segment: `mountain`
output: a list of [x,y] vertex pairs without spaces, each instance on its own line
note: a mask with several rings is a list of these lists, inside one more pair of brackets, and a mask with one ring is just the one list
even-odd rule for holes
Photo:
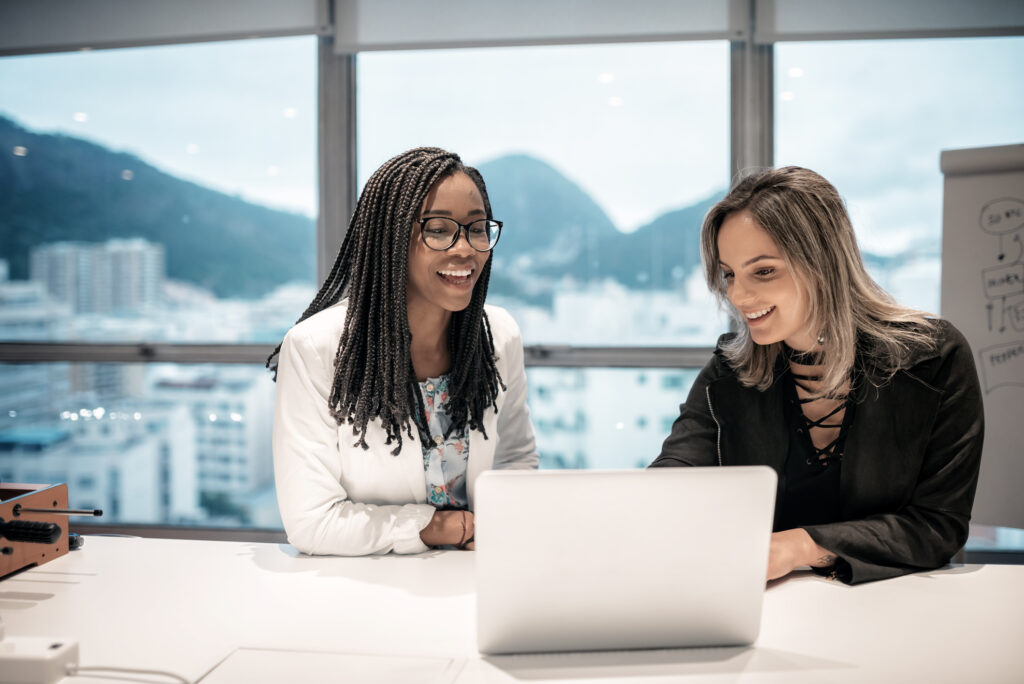
[[570,263],[587,263],[599,243],[619,233],[607,215],[590,196],[554,168],[542,161],[525,155],[507,155],[480,165],[479,169],[486,182],[494,216],[506,223],[499,244],[505,254],[529,255],[531,267],[561,267]]
[[[210,290],[221,298],[258,298],[286,281],[314,281],[315,223],[309,218],[260,206],[169,175],[134,156],[66,135],[34,133],[0,116],[0,254],[9,261],[12,279],[28,278],[29,251],[37,245],[61,241],[98,242],[120,237],[140,237],[165,246],[168,278]],[[612,278],[633,289],[667,289],[675,287],[699,264],[698,228],[712,198],[665,214],[630,234],[622,234],[593,198],[558,170],[536,158],[519,154],[503,156],[478,166],[487,183],[494,215],[505,222],[492,273],[489,292],[543,306],[549,305],[558,282],[567,276],[582,284]],[[24,155],[6,152],[21,147]]]
[[[29,249],[39,244],[68,240],[94,242],[115,238],[140,237],[165,246],[168,277],[204,287],[222,297],[255,298],[263,295],[284,282],[315,280],[315,224],[309,217],[273,210],[170,176],[130,154],[112,151],[93,143],[63,135],[33,133],[0,116],[0,248],[0,257],[9,260],[12,279],[27,279]],[[26,149],[23,157],[10,152],[17,147]]]
[[[617,233],[601,241],[596,252],[600,265],[599,272],[603,278],[612,278],[632,289],[651,289],[658,290],[673,289],[681,285],[694,269],[700,267],[700,229],[704,216],[714,203],[724,195],[724,189],[692,205],[665,213],[630,234]],[[581,275],[587,271],[581,267],[577,270]]]
[[621,233],[594,200],[575,184],[543,161],[524,155],[509,155],[482,164],[478,167],[486,181],[494,215],[505,223],[497,252],[491,287],[491,292],[529,299],[536,292],[525,291],[522,282],[527,274],[534,282],[534,290],[550,290],[551,281],[569,276],[580,282],[591,282],[611,278],[632,289],[665,289],[677,286],[700,262],[698,234],[704,214],[725,191],[719,192],[696,204],[666,213],[631,234]]

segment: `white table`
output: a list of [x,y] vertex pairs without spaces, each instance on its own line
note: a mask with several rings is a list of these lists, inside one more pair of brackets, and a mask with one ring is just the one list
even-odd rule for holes
[[[83,549],[0,582],[0,611],[9,636],[71,637],[80,641],[81,664],[169,670],[204,684],[227,682],[285,682],[292,684],[318,681],[487,683],[528,681],[617,682],[1024,682],[1024,566],[965,565],[850,588],[803,572],[773,584],[766,590],[761,635],[754,647],[482,657],[475,650],[474,553],[453,551],[406,557],[304,557],[287,545],[88,536]],[[102,680],[68,678],[67,683]],[[105,680],[124,683],[124,674]],[[128,681],[167,681],[140,677]]]

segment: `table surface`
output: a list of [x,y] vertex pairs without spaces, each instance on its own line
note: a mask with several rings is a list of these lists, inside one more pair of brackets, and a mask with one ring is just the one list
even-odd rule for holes
[[[476,650],[474,553],[444,550],[421,555],[350,558],[302,556],[289,545],[93,536],[86,537],[84,548],[0,582],[0,613],[8,636],[70,637],[79,641],[81,665],[168,670],[203,684],[330,681],[466,683],[571,681],[620,682],[706,681],[711,682],[1024,682],[1024,565],[962,565],[849,588],[804,571],[770,584],[765,591],[761,635],[752,647],[480,657]],[[162,681],[118,674],[106,681]],[[68,678],[66,682],[103,681]]]

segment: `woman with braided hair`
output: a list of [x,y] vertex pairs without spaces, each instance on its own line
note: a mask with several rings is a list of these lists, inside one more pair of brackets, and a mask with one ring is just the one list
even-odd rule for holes
[[303,553],[350,555],[421,552],[434,545],[472,548],[474,479],[489,468],[535,468],[539,462],[526,402],[526,382],[520,331],[506,310],[484,304],[491,266],[490,253],[497,243],[502,223],[494,220],[483,178],[456,155],[436,148],[416,148],[388,160],[370,177],[359,199],[333,268],[311,304],[267,361],[276,378],[273,448],[278,503],[289,541]]

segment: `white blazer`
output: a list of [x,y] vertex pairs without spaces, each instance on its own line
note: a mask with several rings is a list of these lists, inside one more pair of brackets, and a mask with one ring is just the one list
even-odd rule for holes
[[[346,316],[345,300],[295,325],[285,337],[280,351],[274,413],[273,440],[274,468],[278,503],[289,542],[302,552],[310,554],[361,555],[379,553],[418,553],[427,550],[419,536],[436,509],[427,503],[422,446],[414,426],[412,440],[404,432],[401,452],[393,457],[394,443],[386,445],[386,433],[379,418],[369,421],[365,438],[370,450],[361,449],[350,424],[339,425],[329,413],[328,402],[334,375],[334,361]],[[486,310],[493,336],[498,370],[507,390],[497,394],[497,410],[487,409],[483,422],[487,440],[479,431],[470,430],[466,480],[469,505],[473,509],[475,479],[484,469],[537,468],[538,462],[534,433],[526,403],[527,394],[521,333],[515,322],[505,309],[487,305]]]

